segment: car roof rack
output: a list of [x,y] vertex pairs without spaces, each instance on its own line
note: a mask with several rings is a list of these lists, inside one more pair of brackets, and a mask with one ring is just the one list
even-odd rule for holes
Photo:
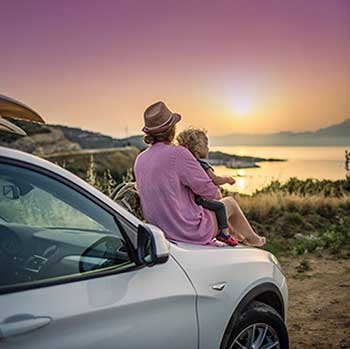
[[26,105],[12,98],[0,94],[0,130],[9,132],[24,136],[26,135],[26,132],[21,128],[8,120],[9,119],[17,119],[31,121],[39,123],[45,123],[44,119],[36,112],[32,109]]

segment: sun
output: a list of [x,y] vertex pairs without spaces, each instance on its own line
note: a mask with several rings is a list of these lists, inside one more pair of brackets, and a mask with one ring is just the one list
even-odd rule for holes
[[250,100],[246,99],[242,99],[235,101],[233,104],[233,109],[236,115],[239,116],[245,116],[249,114],[251,112],[252,108],[252,103]]

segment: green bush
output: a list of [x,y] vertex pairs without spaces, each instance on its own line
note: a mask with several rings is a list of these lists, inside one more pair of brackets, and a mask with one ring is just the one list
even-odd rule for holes
[[256,191],[254,195],[258,195],[262,193],[273,193],[278,192],[286,194],[295,194],[300,196],[315,195],[322,195],[326,197],[340,197],[350,195],[350,184],[349,180],[339,180],[335,181],[329,180],[324,180],[310,179],[302,180],[295,178],[291,178],[290,180],[283,184],[278,181],[274,181],[264,188],[258,191]]

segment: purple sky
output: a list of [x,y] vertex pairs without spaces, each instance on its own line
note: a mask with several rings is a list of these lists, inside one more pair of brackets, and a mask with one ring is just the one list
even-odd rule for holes
[[33,107],[50,123],[59,123],[102,132],[119,137],[128,134],[140,133],[143,110],[154,101],[164,99],[171,109],[184,115],[180,128],[190,125],[206,127],[211,135],[233,132],[273,132],[281,130],[296,130],[315,129],[350,117],[350,0],[295,0],[291,1],[271,0],[189,1],[129,1],[60,1],[0,0],[1,66],[0,93],[16,98]]

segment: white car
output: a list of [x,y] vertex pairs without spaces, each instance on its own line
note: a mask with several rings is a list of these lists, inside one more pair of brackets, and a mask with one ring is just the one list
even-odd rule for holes
[[263,250],[244,246],[226,247],[200,246],[167,241],[159,228],[142,222],[104,194],[66,170],[40,158],[0,146],[0,348],[51,348],[114,348],[125,349],[146,348],[161,349],[270,348],[288,349],[288,335],[285,323],[287,314],[287,285],[276,257]]

